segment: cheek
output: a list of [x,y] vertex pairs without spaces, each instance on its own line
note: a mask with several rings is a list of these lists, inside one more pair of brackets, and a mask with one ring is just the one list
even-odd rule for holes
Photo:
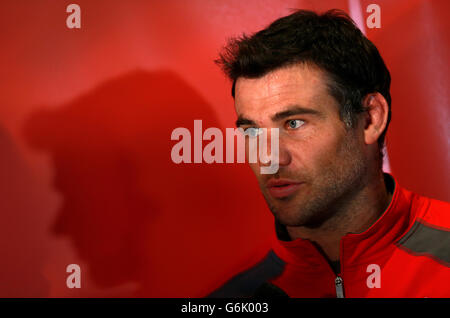
[[354,146],[349,135],[348,137],[340,135],[339,138],[335,136],[328,139],[326,143],[323,143],[320,154],[317,155],[320,157],[320,163],[322,170],[331,170],[330,173],[335,174],[341,174],[348,170],[353,165],[354,159],[358,157],[358,155],[355,151]]
[[337,163],[336,160],[338,160],[337,155],[339,147],[339,140],[336,136],[331,134],[320,134],[297,143],[291,147],[291,152],[293,159],[293,168],[305,170],[314,173],[314,171],[319,171],[325,169],[330,166]]

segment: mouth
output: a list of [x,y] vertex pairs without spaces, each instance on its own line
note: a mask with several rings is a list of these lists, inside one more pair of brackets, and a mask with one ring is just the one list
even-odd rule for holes
[[271,196],[278,199],[286,198],[294,194],[299,188],[302,184],[301,182],[291,181],[293,180],[281,179],[272,179],[267,182],[266,186]]

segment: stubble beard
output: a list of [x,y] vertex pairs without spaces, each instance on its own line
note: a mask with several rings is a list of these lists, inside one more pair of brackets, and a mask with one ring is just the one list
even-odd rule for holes
[[321,170],[319,175],[311,180],[307,180],[301,186],[298,193],[294,197],[278,200],[274,199],[267,192],[262,191],[269,208],[278,222],[286,226],[301,226],[309,228],[318,228],[325,222],[336,216],[344,211],[347,204],[357,193],[363,189],[365,183],[367,171],[367,164],[360,149],[347,137],[340,150],[336,161],[332,164]]

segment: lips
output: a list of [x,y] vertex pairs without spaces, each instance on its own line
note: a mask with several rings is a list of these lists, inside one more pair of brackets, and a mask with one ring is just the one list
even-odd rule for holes
[[278,199],[284,198],[288,197],[292,195],[299,189],[302,184],[301,182],[298,182],[286,179],[271,179],[267,182],[266,186],[271,196]]

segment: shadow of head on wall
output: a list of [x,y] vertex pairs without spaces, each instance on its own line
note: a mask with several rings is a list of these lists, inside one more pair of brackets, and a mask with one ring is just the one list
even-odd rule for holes
[[[205,237],[226,236],[226,222],[233,222],[233,216],[238,216],[237,205],[245,206],[241,196],[249,183],[242,179],[243,168],[234,166],[199,164],[178,165],[172,162],[170,154],[174,142],[170,140],[172,130],[178,127],[192,127],[194,119],[202,119],[204,127],[219,127],[218,120],[209,104],[176,74],[166,71],[134,71],[109,80],[67,103],[54,108],[35,112],[26,123],[25,130],[28,142],[35,148],[50,153],[55,172],[54,186],[64,199],[52,228],[53,234],[64,235],[71,239],[80,257],[88,262],[92,277],[98,285],[110,287],[132,281],[151,284],[148,295],[158,295],[155,290],[167,289],[165,295],[171,295],[170,290],[191,292],[193,287],[184,287],[208,265],[202,258],[208,259],[208,250],[214,247]],[[174,272],[180,265],[185,269]]]

